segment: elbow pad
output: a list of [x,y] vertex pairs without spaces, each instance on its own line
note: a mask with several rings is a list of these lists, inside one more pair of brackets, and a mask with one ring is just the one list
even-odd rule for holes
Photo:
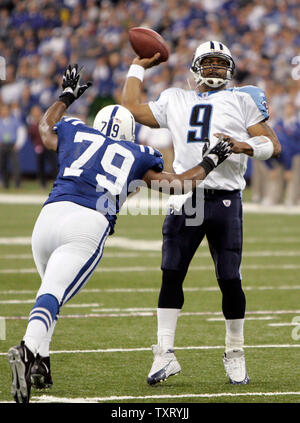
[[253,158],[255,158],[259,160],[267,160],[272,157],[274,150],[274,146],[272,142],[268,137],[264,136],[256,136],[244,141],[247,143],[252,147],[253,151]]

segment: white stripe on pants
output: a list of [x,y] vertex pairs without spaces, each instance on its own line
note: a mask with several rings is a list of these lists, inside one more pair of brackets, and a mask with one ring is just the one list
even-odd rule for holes
[[96,211],[71,202],[64,201],[47,204],[43,207],[34,227],[32,238],[32,247],[34,260],[42,280],[41,286],[37,294],[37,298],[44,294],[50,294],[57,298],[60,305],[64,304],[86,284],[102,256],[104,245],[109,232],[109,222],[103,215]]

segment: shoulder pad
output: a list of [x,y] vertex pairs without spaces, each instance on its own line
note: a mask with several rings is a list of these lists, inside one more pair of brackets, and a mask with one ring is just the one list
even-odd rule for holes
[[256,105],[265,118],[267,119],[269,118],[269,114],[267,104],[267,99],[264,91],[256,86],[249,85],[247,86],[234,88],[233,91],[236,91],[249,94]]

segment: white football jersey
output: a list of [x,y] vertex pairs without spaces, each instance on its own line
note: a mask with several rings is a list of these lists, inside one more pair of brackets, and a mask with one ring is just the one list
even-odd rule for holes
[[[181,173],[195,166],[201,162],[204,143],[207,137],[210,141],[210,147],[214,146],[218,141],[214,134],[223,133],[240,141],[246,141],[250,136],[247,131],[249,127],[269,118],[267,109],[265,92],[254,86],[246,86],[202,93],[178,88],[170,88],[162,92],[158,99],[153,102],[149,102],[149,106],[160,127],[167,128],[171,131],[174,145],[174,160],[173,165],[175,173]],[[245,183],[244,174],[246,170],[248,156],[243,154],[230,154],[232,155],[207,176],[204,183],[205,188],[227,190],[244,189]]]

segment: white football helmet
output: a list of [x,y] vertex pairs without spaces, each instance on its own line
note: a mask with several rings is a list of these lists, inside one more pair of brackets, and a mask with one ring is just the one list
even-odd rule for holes
[[[192,64],[191,69],[190,69],[194,76],[197,86],[205,84],[213,88],[217,88],[227,83],[232,77],[234,72],[235,64],[232,57],[230,50],[222,43],[218,41],[209,41],[199,45],[196,50],[194,56]],[[228,64],[225,78],[207,77],[202,76],[203,67],[202,64],[203,59],[210,57],[220,57],[226,60]]]
[[135,142],[135,120],[133,116],[129,110],[124,107],[120,105],[110,105],[101,109],[97,114],[94,120],[93,128],[98,130],[105,135],[109,137],[118,141],[128,141]]

